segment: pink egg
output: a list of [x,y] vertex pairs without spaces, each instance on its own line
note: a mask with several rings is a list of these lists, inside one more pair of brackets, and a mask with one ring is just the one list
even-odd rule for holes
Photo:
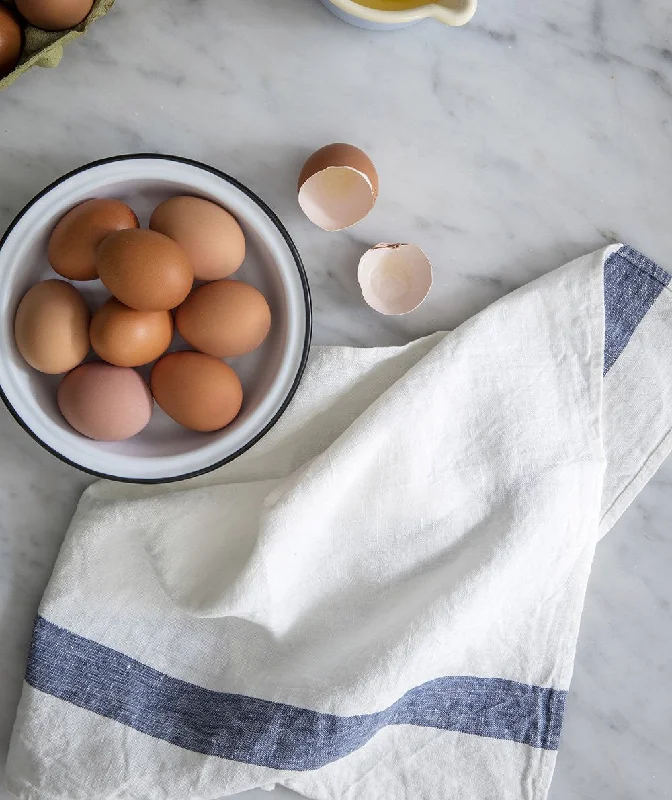
[[153,399],[148,386],[141,376],[131,368],[113,366],[102,362],[91,362],[79,366],[67,374],[59,385],[57,399],[60,410],[67,421],[75,430],[89,438],[100,441],[120,441],[136,435],[149,423],[153,408]]

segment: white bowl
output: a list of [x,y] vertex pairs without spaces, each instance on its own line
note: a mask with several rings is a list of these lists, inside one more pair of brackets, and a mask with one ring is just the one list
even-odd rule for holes
[[[11,223],[0,244],[0,394],[11,413],[28,433],[55,456],[72,465],[97,476],[130,482],[151,483],[174,481],[203,474],[237,457],[262,437],[280,417],[296,391],[306,363],[311,337],[311,305],[307,278],[297,249],[279,219],[257,196],[239,182],[210,166],[174,156],[142,154],[109,158],[89,164],[59,179],[34,198]],[[55,391],[61,377],[43,375],[30,368],[19,354],[14,341],[13,325],[17,304],[28,289],[37,282],[54,276],[47,259],[47,242],[56,222],[72,207],[91,197],[114,197],[131,205],[145,226],[154,207],[166,198],[182,194],[196,195],[213,201],[233,212],[245,231],[249,251],[243,266],[235,275],[261,289],[270,304],[273,321],[267,341],[255,352],[230,362],[242,380],[245,398],[241,412],[233,423],[218,433],[204,434],[182,429],[156,406],[152,420],[143,432],[124,442],[106,443],[87,439],[70,428],[58,410]],[[93,312],[109,295],[99,281],[76,283]],[[188,349],[180,341],[172,349]]]

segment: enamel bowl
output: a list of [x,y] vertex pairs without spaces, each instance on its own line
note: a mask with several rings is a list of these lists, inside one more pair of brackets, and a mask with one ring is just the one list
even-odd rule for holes
[[321,0],[324,5],[338,17],[353,25],[371,30],[392,30],[405,27],[426,19],[435,19],[447,25],[458,26],[466,24],[474,15],[477,5],[477,0],[441,0],[431,3],[418,2],[417,0],[388,0],[389,9],[384,10],[373,8],[366,2],[357,2],[357,0]]
[[[311,330],[311,308],[308,282],[299,254],[286,229],[264,202],[238,181],[207,165],[177,157],[141,154],[115,157],[89,164],[59,179],[35,197],[13,221],[0,243],[0,395],[16,420],[44,448],[66,462],[94,475],[128,482],[151,483],[175,481],[207,472],[237,457],[261,438],[283,414],[298,386],[308,354]],[[91,197],[115,197],[131,205],[145,227],[155,205],[169,197],[182,194],[196,195],[219,203],[234,214],[245,231],[248,252],[244,265],[235,275],[262,290],[272,310],[272,327],[266,342],[255,352],[230,361],[244,385],[244,402],[240,415],[223,430],[208,434],[186,431],[165,415],[156,405],[149,427],[131,439],[114,443],[91,441],[70,428],[58,410],[55,392],[61,376],[48,376],[31,369],[18,353],[13,336],[14,315],[20,299],[33,284],[54,276],[47,259],[47,242],[55,224],[70,208]],[[86,299],[92,312],[109,296],[99,280],[76,284]],[[185,343],[178,340],[171,349],[186,349]],[[139,370],[147,377],[149,368]]]

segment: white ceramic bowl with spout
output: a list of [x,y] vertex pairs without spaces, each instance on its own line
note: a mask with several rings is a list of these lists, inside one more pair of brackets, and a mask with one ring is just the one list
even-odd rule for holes
[[373,30],[391,30],[403,28],[426,19],[434,19],[449,26],[460,26],[466,24],[474,15],[477,5],[477,0],[440,0],[431,3],[417,2],[413,0],[389,0],[390,9],[377,9],[356,0],[321,0],[324,5],[338,17],[358,27]]
[[[48,451],[70,464],[95,475],[128,482],[157,483],[179,480],[209,471],[237,457],[263,436],[281,416],[297,389],[306,362],[311,335],[311,308],[308,282],[299,254],[286,229],[263,201],[238,181],[210,166],[179,157],[141,154],[109,158],[84,166],[54,182],[34,198],[18,215],[0,241],[0,396],[21,426]],[[157,204],[172,196],[185,194],[203,197],[228,209],[239,221],[246,235],[247,255],[242,268],[233,276],[254,284],[266,296],[272,311],[272,328],[264,344],[251,354],[230,361],[243,383],[244,399],[241,413],[228,427],[213,433],[200,433],[181,428],[156,407],[150,424],[136,436],[122,442],[101,442],[88,439],[71,428],[60,414],[55,397],[61,376],[44,375],[29,367],[18,352],[14,339],[14,319],[19,301],[34,283],[55,277],[47,258],[47,244],[53,227],[64,214],[82,201],[96,197],[117,198],[131,205],[144,227]],[[109,296],[99,280],[75,283],[93,312]],[[187,349],[186,343],[176,340],[170,349]],[[147,377],[148,367],[139,370]]]

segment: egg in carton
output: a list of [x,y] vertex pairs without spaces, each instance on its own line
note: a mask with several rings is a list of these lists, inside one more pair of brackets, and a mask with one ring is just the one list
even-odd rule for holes
[[[62,58],[64,45],[84,34],[93,22],[107,13],[114,4],[114,0],[94,0],[90,8],[87,0],[55,0],[51,3],[41,0],[35,4],[38,8],[38,18],[33,19],[45,27],[37,27],[28,23],[18,11],[23,11],[26,17],[30,16],[30,0],[19,0],[18,4],[12,0],[0,0],[0,90],[7,88],[21,75],[33,66],[56,67]],[[58,18],[62,7],[68,12],[77,13],[77,8],[83,8],[84,17],[79,23],[61,30],[45,30],[46,27],[57,27],[50,22],[50,5]],[[12,67],[12,49],[16,46],[20,46],[20,53],[17,64]],[[17,34],[13,21],[20,26],[21,33]],[[18,34],[20,45],[16,42]],[[3,48],[6,52],[3,60]],[[5,69],[2,68],[4,59]]]

